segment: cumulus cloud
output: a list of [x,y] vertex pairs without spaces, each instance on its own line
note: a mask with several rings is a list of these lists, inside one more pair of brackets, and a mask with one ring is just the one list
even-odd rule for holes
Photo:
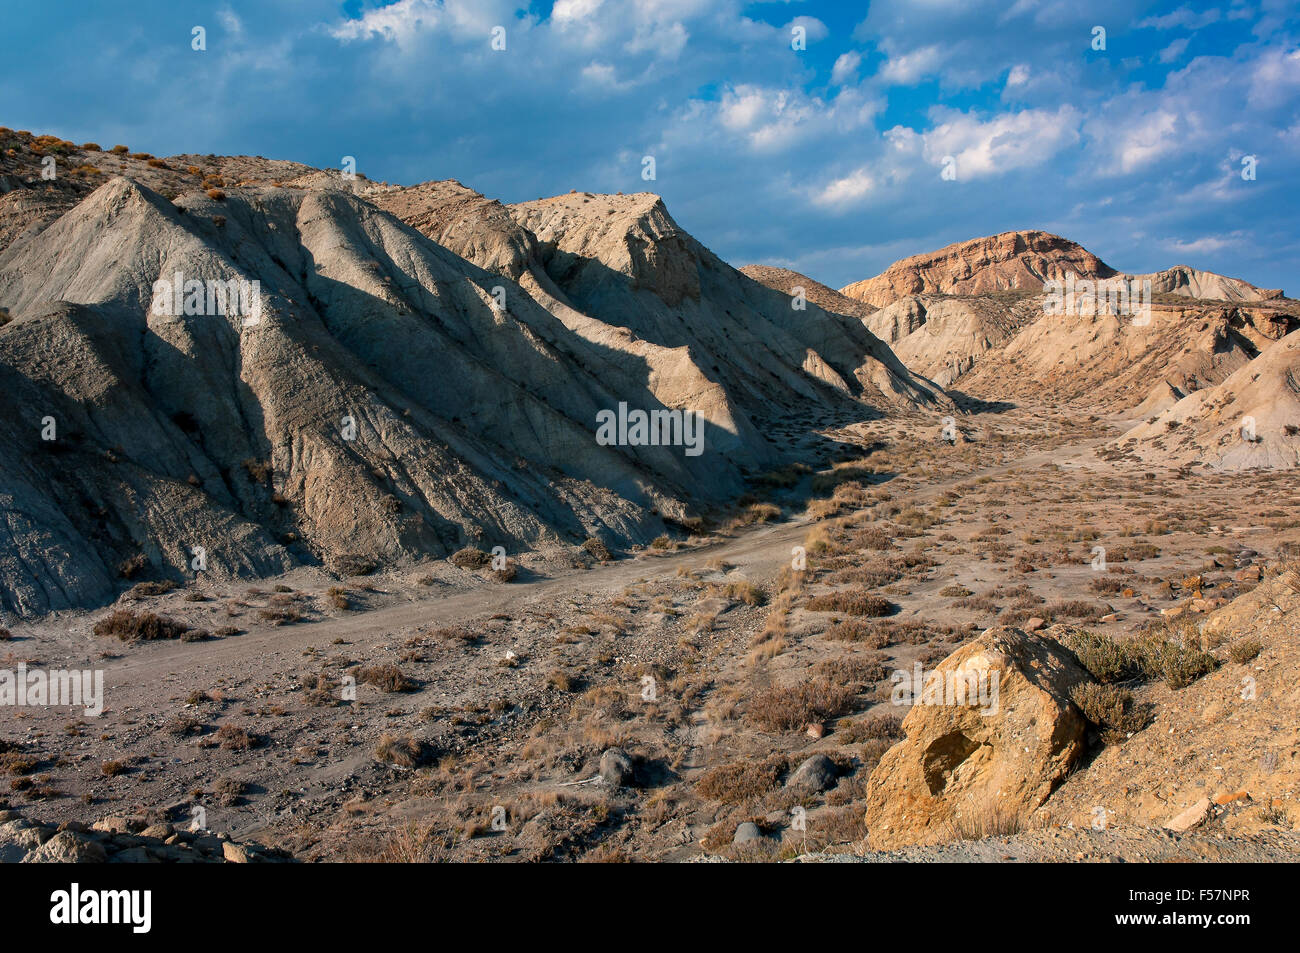
[[877,187],[876,179],[868,168],[861,167],[842,177],[833,180],[814,192],[813,199],[816,204],[823,206],[834,206],[857,203],[872,193]]
[[[0,81],[7,122],[79,139],[125,141],[152,152],[255,152],[327,166],[356,154],[368,175],[405,183],[449,176],[507,202],[577,189],[642,190],[640,156],[657,156],[659,190],[678,221],[730,261],[794,260],[818,279],[838,286],[884,268],[890,257],[1011,228],[1038,226],[1104,244],[1092,250],[1135,271],[1170,265],[1164,241],[1196,242],[1240,232],[1254,241],[1197,250],[1198,266],[1239,273],[1234,261],[1256,261],[1260,272],[1241,275],[1266,286],[1286,285],[1298,202],[1290,185],[1300,173],[1300,12],[1279,2],[1230,2],[1219,15],[1142,0],[1096,0],[1085,9],[1061,0],[873,0],[849,37],[815,0],[795,5],[728,0],[564,0],[521,7],[517,0],[350,0],[296,0],[292,4],[218,0],[213,25],[224,26],[221,56],[193,57],[183,43],[172,53],[149,30],[121,31],[121,8],[104,0],[86,0],[87,35],[112,35],[108,46],[10,23],[13,68]],[[34,86],[19,80],[66,54],[70,43],[83,68]],[[165,22],[169,0],[137,0],[140,23]],[[1096,54],[1087,46],[1095,23],[1107,24],[1112,51]],[[1260,156],[1258,181],[1240,180],[1241,153]],[[508,28],[509,51],[491,52],[488,34],[497,23]],[[808,50],[789,47],[795,24],[808,30]],[[939,176],[945,155],[956,160],[956,182]],[[203,110],[192,109],[195,87],[212,92]],[[160,127],[157,115],[180,117]]]
[[333,36],[344,41],[374,38],[380,38],[405,46],[423,29],[435,26],[441,18],[442,4],[434,0],[398,0],[393,4],[368,10],[358,18],[345,20],[332,27],[330,31]]
[[941,119],[935,127],[922,135],[925,159],[938,166],[950,155],[955,161],[958,179],[976,179],[1003,174],[1013,170],[1040,166],[1080,140],[1081,113],[1067,104],[1054,111],[1031,109],[997,115],[983,121],[974,115],[940,110],[934,114]]
[[910,85],[935,72],[945,59],[944,50],[937,45],[933,45],[890,57],[879,70],[878,78],[881,82],[892,85]]

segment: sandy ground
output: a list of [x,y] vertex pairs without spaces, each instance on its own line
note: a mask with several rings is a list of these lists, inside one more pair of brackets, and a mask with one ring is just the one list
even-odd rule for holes
[[[136,604],[214,631],[224,623],[243,633],[197,642],[118,642],[91,634],[100,610],[14,627],[15,640],[1,647],[11,663],[104,668],[107,710],[99,719],[48,708],[6,713],[1,736],[39,761],[11,783],[8,802],[44,819],[89,821],[111,814],[146,814],[183,822],[202,806],[208,828],[290,849],[303,859],[641,860],[861,855],[862,783],[892,736],[887,673],[921,660],[930,665],[996,620],[1086,613],[1090,627],[1133,632],[1188,596],[1177,580],[1203,573],[1206,597],[1234,595],[1238,568],[1300,539],[1300,502],[1260,477],[1152,472],[1096,453],[1113,426],[1030,409],[964,417],[958,446],[937,443],[930,428],[882,420],[830,432],[870,465],[830,513],[802,503],[808,482],[767,494],[784,509],[773,522],[632,554],[585,571],[540,561],[517,582],[415,583],[427,569],[343,582],[350,608],[331,607],[325,591],[339,582],[316,575],[205,587],[202,603],[178,591]],[[1010,844],[961,844],[888,859],[1166,859],[1183,851],[1207,859],[1268,859],[1295,846],[1242,841],[1226,847],[1109,832],[1111,840],[1064,830],[1020,834]],[[866,642],[826,637],[844,615],[806,607],[816,594],[866,588],[890,601],[892,613]],[[776,691],[819,681],[842,690],[834,709],[817,714],[821,737],[755,715]],[[784,781],[814,752],[830,755],[840,776],[825,791],[794,791]],[[626,750],[637,767],[622,788],[599,779],[600,756],[612,746]],[[409,683],[396,692],[365,682],[363,669],[394,665]],[[765,838],[745,849],[730,847],[732,831],[745,819],[759,823]],[[303,622],[277,626],[258,620],[261,608],[299,609]],[[377,757],[387,737],[414,745],[411,759]],[[808,547],[810,573],[790,577],[796,546]],[[1097,572],[1091,563],[1094,545],[1108,548],[1111,572]],[[883,550],[853,540],[872,528],[886,532]],[[862,569],[890,569],[878,580],[851,582]],[[354,701],[340,689],[349,674],[359,682]],[[1127,593],[1096,588],[1098,579],[1117,580]],[[763,604],[750,604],[746,583],[762,589]]]

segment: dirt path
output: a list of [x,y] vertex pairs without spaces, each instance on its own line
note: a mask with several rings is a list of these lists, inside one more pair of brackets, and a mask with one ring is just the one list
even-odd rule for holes
[[[340,636],[360,648],[407,628],[449,626],[494,613],[519,613],[532,604],[578,594],[589,600],[613,596],[640,579],[674,574],[679,567],[700,565],[712,558],[726,559],[745,577],[763,581],[789,562],[792,548],[800,543],[811,523],[801,517],[744,531],[738,538],[663,556],[646,555],[529,582],[484,587],[445,596],[436,596],[292,626],[254,628],[241,636],[200,643],[166,642],[133,646],[130,654],[105,664],[106,680],[119,692],[207,673],[225,673],[252,659],[277,655],[296,656],[309,645],[323,645]],[[955,485],[983,475],[997,476],[1047,463],[1087,465],[1089,451],[1104,441],[1094,440],[1027,455],[1006,464],[929,483],[910,496],[917,501],[936,497]]]

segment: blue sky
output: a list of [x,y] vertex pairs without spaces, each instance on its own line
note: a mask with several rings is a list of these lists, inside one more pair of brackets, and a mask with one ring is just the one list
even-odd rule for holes
[[[658,191],[681,225],[731,263],[785,264],[836,287],[876,273],[897,257],[1012,228],[1042,228],[1078,240],[1117,269],[1145,272],[1184,262],[1299,295],[1300,5],[1274,0],[1197,4],[1057,0],[872,2],[696,0],[421,0],[263,0],[200,4],[161,0],[33,4],[3,0],[0,124],[151,152],[253,153],[335,168],[349,154],[371,178],[404,183],[450,177],[506,202],[570,191]],[[206,28],[206,51],[191,49],[194,26]],[[645,155],[655,156],[656,180],[641,179]],[[1245,156],[1255,156],[1255,179],[1241,178]],[[505,27],[505,50],[490,47],[496,26]],[[1105,29],[1105,50],[1093,50],[1095,27]],[[791,49],[796,27],[804,30],[806,49]]]

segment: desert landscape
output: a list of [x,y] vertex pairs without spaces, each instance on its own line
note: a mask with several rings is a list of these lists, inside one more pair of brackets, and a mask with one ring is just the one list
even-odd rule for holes
[[[465,862],[1296,861],[1300,846],[1300,300],[1182,263],[1150,273],[1123,272],[1068,238],[1028,228],[919,251],[838,290],[782,266],[728,264],[679,226],[658,194],[575,192],[506,205],[450,179],[403,186],[275,158],[151,154],[0,127],[0,375],[10,411],[0,418],[0,646],[11,698],[0,712],[0,857],[5,862]],[[102,672],[102,709],[18,700],[32,672]],[[46,156],[67,172],[43,180]]]

